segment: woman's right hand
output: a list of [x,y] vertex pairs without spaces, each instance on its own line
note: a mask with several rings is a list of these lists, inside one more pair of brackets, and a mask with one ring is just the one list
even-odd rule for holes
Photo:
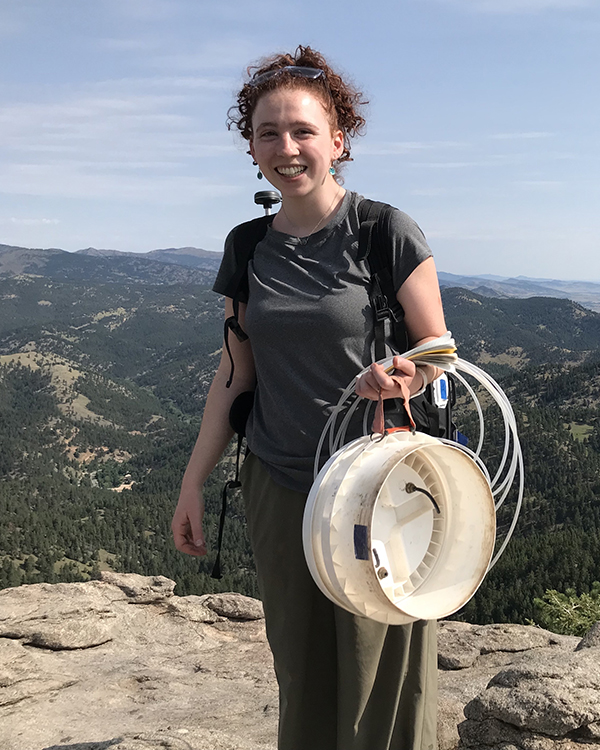
[[202,525],[202,521],[204,513],[204,502],[201,489],[188,486],[184,484],[181,489],[178,502],[173,517],[171,527],[176,548],[180,551],[193,556],[206,556],[206,545]]
[[[415,393],[424,382],[422,373],[417,376],[418,370],[413,362],[400,356],[394,356],[393,360],[394,372],[389,376],[383,367],[377,363],[371,364],[370,368],[357,380],[355,390],[358,396],[376,401],[381,397],[385,399],[405,397],[400,382],[400,378],[404,381],[408,390]],[[416,385],[413,384],[416,378]]]

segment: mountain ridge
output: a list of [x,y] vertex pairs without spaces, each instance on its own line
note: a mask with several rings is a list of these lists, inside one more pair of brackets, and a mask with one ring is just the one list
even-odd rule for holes
[[[138,283],[168,284],[187,283],[210,285],[214,277],[220,261],[203,256],[167,255],[146,257],[142,254],[122,253],[115,251],[97,251],[97,253],[71,253],[58,249],[31,249],[4,245],[0,245],[0,278],[6,278],[22,276],[38,276],[63,281]],[[173,262],[167,259],[171,257],[193,258],[193,263]]]
[[521,298],[538,297],[546,297],[562,299],[570,299],[600,313],[600,283],[585,281],[569,281],[553,279],[537,279],[523,276],[513,277],[501,277],[489,275],[472,276],[452,274],[440,271],[438,277],[441,288],[458,287],[470,290],[489,297]]
[[[39,249],[0,244],[0,277],[15,276],[23,274],[36,275],[65,280],[71,279],[97,281],[127,281],[131,283],[198,283],[211,284],[222,260],[222,253],[194,247],[164,248],[138,253],[89,247],[73,252],[69,252],[55,248]],[[570,299],[600,313],[600,283],[585,281],[570,281],[522,276],[504,277],[492,274],[470,276],[438,271],[438,277],[441,288],[458,286],[489,297],[522,298],[545,296],[555,298]]]

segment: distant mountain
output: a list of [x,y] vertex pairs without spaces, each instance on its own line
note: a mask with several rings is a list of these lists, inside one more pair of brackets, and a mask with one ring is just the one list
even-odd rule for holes
[[[88,251],[81,253],[71,253],[57,249],[34,249],[0,245],[0,278],[19,276],[40,276],[60,281],[73,281],[90,283],[103,282],[161,284],[200,284],[209,285],[214,278],[219,261],[208,258],[203,262],[199,256],[196,265],[147,257],[147,254],[122,253],[110,250]],[[159,253],[167,252],[167,257],[178,258],[195,256],[171,255],[166,251],[155,251]]]
[[[144,253],[123,252],[111,249],[86,248],[73,253],[54,248],[34,249],[0,244],[0,278],[24,275],[41,276],[59,281],[164,284],[198,284],[211,285],[221,262],[222,254],[193,247],[167,248],[157,249]],[[567,281],[520,276],[513,278],[487,274],[475,276],[458,275],[440,271],[438,275],[441,288],[460,287],[485,297],[500,298],[517,298],[546,297],[571,300],[600,313],[600,283],[577,281]]]
[[600,351],[600,314],[568,299],[556,299],[545,297],[513,298],[494,298],[461,288],[449,288],[441,290],[446,319],[459,345],[459,355],[465,359],[482,364],[494,363],[512,368],[519,368],[527,364],[541,364],[549,362],[572,362],[583,361]]
[[54,257],[63,253],[61,249],[35,249],[25,248],[0,244],[0,277],[21,275],[26,273],[34,275],[43,275],[43,271],[48,264]]
[[221,261],[222,254],[193,247],[173,248],[158,249],[143,253],[135,253],[98,249],[92,247],[77,251],[78,254],[94,257],[115,258],[126,256],[158,261],[171,264],[216,271]]
[[549,279],[539,279],[522,276],[513,278],[488,275],[473,276],[457,275],[439,271],[438,276],[441,287],[460,287],[471,290],[485,296],[505,298],[549,297],[563,299],[570,299],[593,310],[600,312],[600,283],[577,281],[565,281]]
[[136,255],[133,253],[123,252],[112,249],[102,249],[91,247],[79,250],[75,253],[92,257],[107,258],[122,256],[127,256]]

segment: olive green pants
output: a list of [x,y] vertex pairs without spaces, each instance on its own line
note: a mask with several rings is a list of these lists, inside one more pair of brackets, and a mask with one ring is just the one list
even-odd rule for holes
[[355,616],[333,604],[317,588],[306,565],[302,543],[302,520],[306,495],[277,485],[259,460],[250,453],[244,463],[241,477],[249,531],[265,613],[267,635],[273,655],[280,695],[279,750],[436,750],[437,684],[436,623],[422,621],[400,626],[388,626],[366,618]]

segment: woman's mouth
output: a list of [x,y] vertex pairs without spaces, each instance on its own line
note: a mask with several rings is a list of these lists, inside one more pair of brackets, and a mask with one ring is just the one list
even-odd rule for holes
[[298,165],[299,166],[281,167],[276,167],[275,171],[282,176],[289,177],[294,177],[299,175],[306,171],[307,167]]

